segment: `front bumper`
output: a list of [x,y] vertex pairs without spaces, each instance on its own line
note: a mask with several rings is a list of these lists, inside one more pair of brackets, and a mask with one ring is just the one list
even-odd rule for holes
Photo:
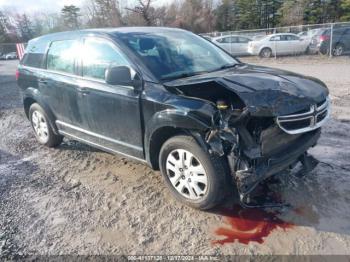
[[254,55],[258,55],[259,51],[258,53],[258,49],[252,46],[248,46],[247,51],[249,54]]
[[307,150],[311,147],[315,146],[319,138],[321,133],[321,128],[313,131],[306,133],[298,137],[287,145],[281,146],[281,150],[274,148],[274,150],[270,150],[270,152],[267,148],[265,154],[261,157],[254,159],[255,163],[255,166],[246,170],[237,171],[235,177],[238,190],[242,196],[250,193],[260,182],[269,177],[273,175],[281,172],[289,168],[300,161],[302,162],[303,157],[305,157]]

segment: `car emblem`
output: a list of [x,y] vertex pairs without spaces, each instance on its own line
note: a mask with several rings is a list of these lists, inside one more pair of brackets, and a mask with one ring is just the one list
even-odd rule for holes
[[310,122],[310,126],[312,127],[316,125],[317,121],[317,105],[312,105],[310,108],[311,113],[312,111],[312,117]]

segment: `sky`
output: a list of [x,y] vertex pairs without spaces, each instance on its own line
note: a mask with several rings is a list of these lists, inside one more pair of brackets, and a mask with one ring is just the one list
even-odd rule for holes
[[[63,6],[72,4],[77,6],[81,6],[86,0],[0,0],[0,9],[6,9],[17,12],[22,13],[32,13],[36,12],[55,11],[60,11]],[[121,3],[123,3],[123,6],[131,6],[136,0],[120,0]],[[154,3],[156,5],[172,2],[168,0],[155,0]]]

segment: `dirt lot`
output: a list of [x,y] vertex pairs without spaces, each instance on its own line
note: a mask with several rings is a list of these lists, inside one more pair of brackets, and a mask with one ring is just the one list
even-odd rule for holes
[[[285,201],[291,204],[293,208],[280,210],[278,215],[257,210],[243,210],[238,208],[233,197],[228,197],[223,206],[210,212],[200,212],[184,206],[174,200],[163,183],[160,174],[143,165],[122,157],[111,155],[67,139],[58,149],[49,149],[38,145],[23,111],[14,76],[16,62],[0,62],[0,256],[9,257],[24,254],[212,254],[350,254],[350,57],[335,59],[312,57],[287,57],[277,60],[250,58],[242,59],[252,63],[286,69],[320,78],[329,86],[333,105],[332,118],[325,126],[319,144],[311,153],[323,162],[307,177],[284,176],[270,187]],[[242,231],[243,235],[237,240],[235,234]]]

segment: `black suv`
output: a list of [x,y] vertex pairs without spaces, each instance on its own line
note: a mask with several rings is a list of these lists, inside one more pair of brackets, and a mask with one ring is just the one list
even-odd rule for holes
[[16,74],[19,86],[22,92],[25,112],[31,122],[38,142],[49,147],[59,146],[64,136],[80,141],[109,152],[121,154],[146,163],[163,174],[166,184],[178,199],[195,208],[206,209],[213,207],[234,187],[238,189],[241,204],[250,205],[250,194],[260,182],[270,176],[298,167],[305,173],[312,169],[317,161],[306,153],[319,139],[321,126],[329,115],[328,89],[320,80],[276,69],[244,64],[210,42],[194,34],[180,29],[141,27],[74,31],[47,35],[30,41]]
[[324,29],[320,31],[317,35],[313,36],[309,48],[311,52],[319,52],[322,54],[329,54],[329,51],[331,43],[331,35],[332,35],[332,54],[335,56],[339,56],[345,53],[350,51],[350,27],[342,27],[340,28],[334,28],[332,34],[331,33],[331,29]]

